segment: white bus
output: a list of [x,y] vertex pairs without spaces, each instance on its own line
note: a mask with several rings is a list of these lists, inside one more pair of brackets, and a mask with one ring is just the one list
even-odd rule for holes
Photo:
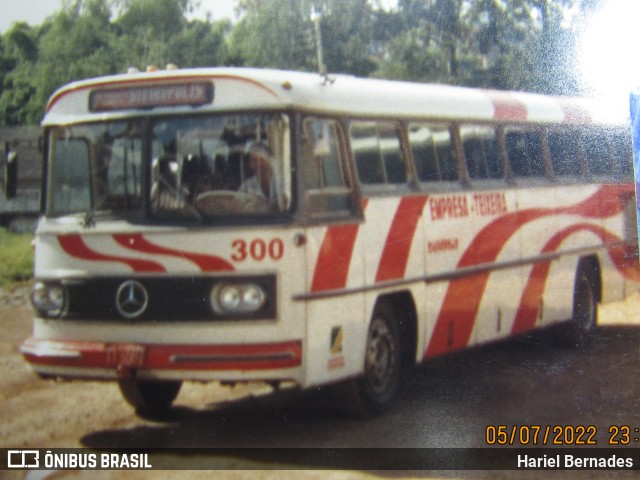
[[215,68],[127,74],[72,83],[53,94],[42,123],[46,133],[46,163],[42,215],[35,238],[34,335],[23,343],[22,353],[35,372],[44,377],[115,380],[131,406],[149,410],[168,409],[185,380],[292,382],[303,388],[336,383],[344,386],[356,411],[375,414],[388,408],[397,392],[403,367],[476,345],[569,320],[570,340],[578,346],[597,323],[597,303],[621,299],[638,286],[637,234],[629,127],[625,120],[610,118],[605,107],[583,100],[524,94],[269,70]]

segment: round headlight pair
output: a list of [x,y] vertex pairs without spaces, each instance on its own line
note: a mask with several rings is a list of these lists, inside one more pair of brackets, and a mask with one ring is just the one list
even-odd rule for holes
[[259,285],[253,284],[232,284],[222,283],[216,285],[212,290],[210,297],[211,308],[218,314],[242,314],[258,312],[264,305],[266,300],[266,295],[263,289]]
[[45,316],[56,316],[61,313],[65,306],[65,290],[63,286],[59,284],[50,284],[42,282],[37,282],[33,287],[31,293],[31,301],[34,308],[41,314]]

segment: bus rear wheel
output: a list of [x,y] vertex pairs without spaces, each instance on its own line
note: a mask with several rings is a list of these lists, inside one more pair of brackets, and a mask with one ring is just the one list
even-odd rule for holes
[[182,385],[182,381],[154,380],[144,380],[132,378],[120,379],[118,383],[122,395],[127,402],[138,411],[149,413],[160,413],[168,411],[179,392]]
[[562,339],[563,346],[571,348],[581,348],[588,343],[589,338],[591,334],[595,329],[597,324],[597,315],[598,293],[596,283],[596,273],[589,262],[581,262],[576,272],[574,287],[573,309],[572,318],[566,330],[565,338]]
[[396,398],[400,386],[401,366],[401,345],[399,331],[395,313],[392,307],[386,303],[380,303],[375,309],[369,326],[365,348],[364,363],[364,374],[348,383],[350,391],[349,400],[349,411],[357,416],[365,417],[382,413],[390,408]]

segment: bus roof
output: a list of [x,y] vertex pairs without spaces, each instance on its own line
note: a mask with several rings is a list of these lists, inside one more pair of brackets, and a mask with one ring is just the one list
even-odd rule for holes
[[264,69],[232,68],[200,68],[196,69],[170,70],[109,76],[75,82],[61,88],[52,95],[42,122],[45,126],[128,117],[134,114],[159,115],[194,112],[293,108],[327,114],[346,114],[359,117],[426,118],[459,121],[506,121],[513,122],[585,124],[622,124],[628,121],[626,113],[613,112],[608,104],[585,99],[546,96],[528,93],[477,89],[441,85],[359,78],[345,75],[322,76],[318,74]]

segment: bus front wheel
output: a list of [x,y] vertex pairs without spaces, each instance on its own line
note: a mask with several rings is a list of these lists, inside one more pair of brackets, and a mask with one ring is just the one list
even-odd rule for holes
[[390,304],[380,303],[375,309],[369,326],[365,348],[363,374],[347,384],[351,394],[349,401],[350,411],[357,416],[364,417],[382,413],[390,408],[395,400],[400,386],[401,366],[401,345],[399,331],[395,313]]
[[147,412],[164,412],[170,409],[173,402],[179,393],[182,383],[181,381],[176,381],[144,380],[132,378],[120,379],[118,383],[121,392],[125,400],[138,411]]

